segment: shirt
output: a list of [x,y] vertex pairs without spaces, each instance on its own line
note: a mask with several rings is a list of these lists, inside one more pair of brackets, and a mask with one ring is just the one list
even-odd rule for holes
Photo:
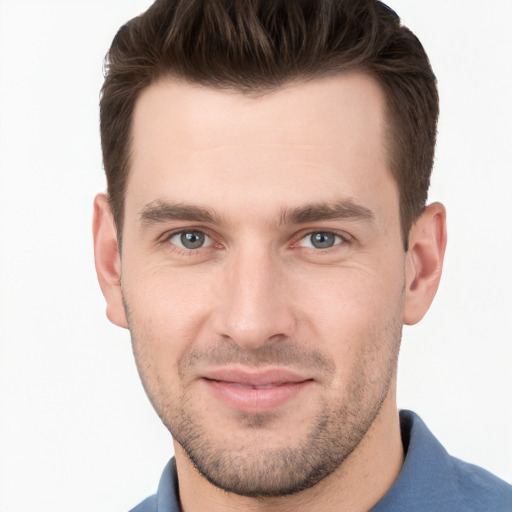
[[[401,434],[406,456],[400,474],[387,494],[370,511],[372,512],[512,512],[512,486],[483,469],[450,456],[418,416],[413,411],[400,411]],[[181,512],[178,495],[178,481],[175,461],[173,457],[164,469],[159,485],[157,494],[150,496],[130,512]]]

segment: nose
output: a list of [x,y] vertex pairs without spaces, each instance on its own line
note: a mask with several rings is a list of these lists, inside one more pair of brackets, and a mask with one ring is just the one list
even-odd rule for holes
[[295,327],[295,319],[292,303],[287,284],[286,272],[278,258],[264,251],[244,251],[230,261],[224,275],[223,289],[219,292],[221,296],[215,316],[214,324],[217,335],[231,340],[247,350],[255,350],[265,345],[291,336]]

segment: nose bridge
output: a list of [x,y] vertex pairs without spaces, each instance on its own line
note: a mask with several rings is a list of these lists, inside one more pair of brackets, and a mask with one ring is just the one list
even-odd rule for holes
[[289,336],[293,327],[293,312],[286,294],[286,288],[283,270],[278,258],[268,249],[250,247],[246,247],[237,252],[230,260],[226,274],[225,289],[223,295],[222,305],[218,313],[217,326],[218,334],[229,337],[235,342],[248,348],[256,348],[266,343],[270,340]]

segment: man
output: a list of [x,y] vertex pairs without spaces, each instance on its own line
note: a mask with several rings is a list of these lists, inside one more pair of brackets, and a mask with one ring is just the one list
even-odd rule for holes
[[397,360],[403,324],[418,323],[429,307],[439,284],[446,241],[445,209],[440,203],[425,206],[435,144],[438,103],[435,78],[421,44],[390,9],[376,1],[156,1],[146,13],[121,28],[110,49],[101,102],[101,136],[109,192],[96,197],[94,224],[96,266],[110,321],[130,330],[137,367],[148,397],[174,439],[175,455],[164,471],[157,493],[133,509],[139,511],[304,510],[511,510],[512,487],[486,472],[449,456],[414,413],[398,413],[395,396]]

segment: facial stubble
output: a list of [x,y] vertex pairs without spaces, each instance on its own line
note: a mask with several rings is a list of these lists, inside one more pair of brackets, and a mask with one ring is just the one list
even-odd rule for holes
[[[237,417],[237,430],[241,429],[246,433],[244,442],[235,444],[228,434],[222,441],[218,441],[218,430],[210,419],[205,417],[195,399],[193,386],[181,388],[176,401],[176,390],[164,390],[160,385],[163,381],[146,348],[152,337],[151,333],[139,331],[132,320],[126,299],[125,307],[129,321],[134,353],[142,383],[158,415],[201,475],[218,488],[242,496],[262,498],[291,495],[312,487],[342,467],[344,462],[356,448],[371,428],[389,392],[396,370],[402,327],[401,317],[402,301],[397,308],[397,315],[379,332],[370,332],[359,348],[357,362],[347,379],[346,392],[337,398],[322,396],[307,433],[292,446],[274,445],[266,441],[272,438],[272,430],[280,420],[274,413],[240,413]],[[301,348],[287,339],[248,353],[232,342],[205,349],[193,348],[181,358],[178,364],[181,379],[200,363],[219,364],[233,363],[256,367],[271,364],[312,369],[325,376],[323,384],[326,388],[335,376],[335,362],[317,350]]]

